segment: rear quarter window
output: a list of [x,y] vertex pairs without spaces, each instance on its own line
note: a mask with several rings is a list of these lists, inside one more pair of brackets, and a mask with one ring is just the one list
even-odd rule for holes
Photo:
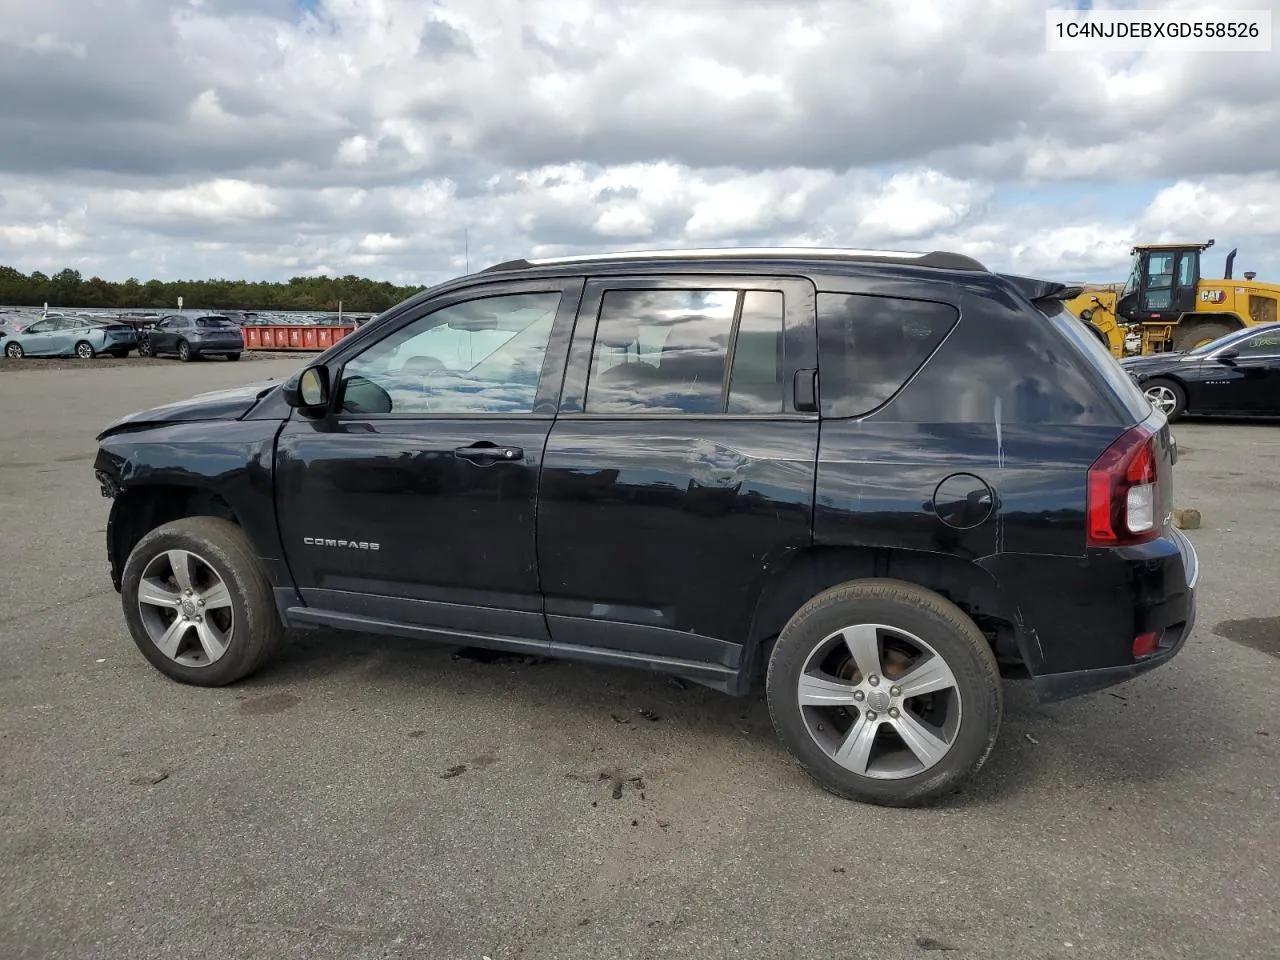
[[850,417],[868,413],[891,399],[925,362],[959,320],[959,313],[953,306],[939,302],[860,294],[818,293],[817,302],[821,412],[824,417]]

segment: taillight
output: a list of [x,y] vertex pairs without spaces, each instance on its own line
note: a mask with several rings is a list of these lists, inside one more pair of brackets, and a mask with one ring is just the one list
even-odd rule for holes
[[1148,656],[1156,651],[1158,647],[1159,635],[1155,632],[1148,632],[1138,635],[1134,640],[1132,650],[1135,659]]
[[1087,483],[1087,542],[1090,547],[1111,547],[1141,543],[1154,539],[1158,534],[1157,512],[1160,507],[1158,457],[1154,432],[1140,425],[1129,430],[1108,447],[1089,469]]

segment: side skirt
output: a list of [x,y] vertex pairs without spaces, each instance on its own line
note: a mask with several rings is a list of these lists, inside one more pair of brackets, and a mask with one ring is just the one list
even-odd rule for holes
[[490,635],[458,630],[422,626],[308,607],[291,606],[284,613],[284,621],[287,627],[303,629],[321,627],[353,632],[418,639],[443,645],[466,646],[580,662],[648,670],[676,676],[731,695],[743,695],[744,679],[737,670],[722,665],[643,653],[572,644]]

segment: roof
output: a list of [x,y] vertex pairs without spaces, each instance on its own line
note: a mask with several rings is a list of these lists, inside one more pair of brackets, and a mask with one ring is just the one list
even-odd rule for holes
[[657,261],[684,262],[712,260],[816,262],[821,261],[898,264],[932,268],[986,272],[987,268],[981,263],[965,255],[946,251],[896,251],[817,247],[731,247],[727,248],[687,248],[602,252],[542,258],[524,258],[505,261],[483,269],[481,273],[517,271],[559,265],[579,265],[627,262],[638,263]]
[[1195,242],[1152,244],[1140,244],[1136,245],[1132,248],[1131,252],[1139,250],[1174,250],[1197,249],[1203,251],[1214,245],[1213,239],[1206,242]]

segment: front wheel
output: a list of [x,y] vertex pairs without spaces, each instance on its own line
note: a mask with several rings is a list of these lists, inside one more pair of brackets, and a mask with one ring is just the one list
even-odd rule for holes
[[994,747],[1002,719],[1003,693],[997,663],[985,636],[959,608],[936,593],[903,581],[876,579],[841,584],[814,597],[793,616],[780,635],[770,659],[766,684],[770,712],[779,738],[812,778],[825,789],[843,798],[886,806],[919,806],[956,791],[980,769]]
[[151,358],[155,356],[154,349],[151,343],[147,340],[143,339],[138,341],[137,350],[140,357]]
[[16,342],[11,342],[5,346],[5,355],[11,359],[20,359],[24,357],[24,351],[21,345]]
[[1165,414],[1167,420],[1171,423],[1180,418],[1186,409],[1186,394],[1184,389],[1175,381],[1164,379],[1153,379],[1144,384],[1143,389],[1144,394],[1154,408]]
[[125,618],[135,644],[152,665],[171,679],[196,686],[222,686],[255,672],[275,655],[283,642],[284,628],[274,606],[270,582],[241,527],[228,520],[214,517],[190,517],[164,524],[145,535],[131,552],[123,571],[121,597]]
[[188,362],[192,359],[192,352],[189,343],[184,340],[180,340],[177,345],[177,354],[179,361]]

